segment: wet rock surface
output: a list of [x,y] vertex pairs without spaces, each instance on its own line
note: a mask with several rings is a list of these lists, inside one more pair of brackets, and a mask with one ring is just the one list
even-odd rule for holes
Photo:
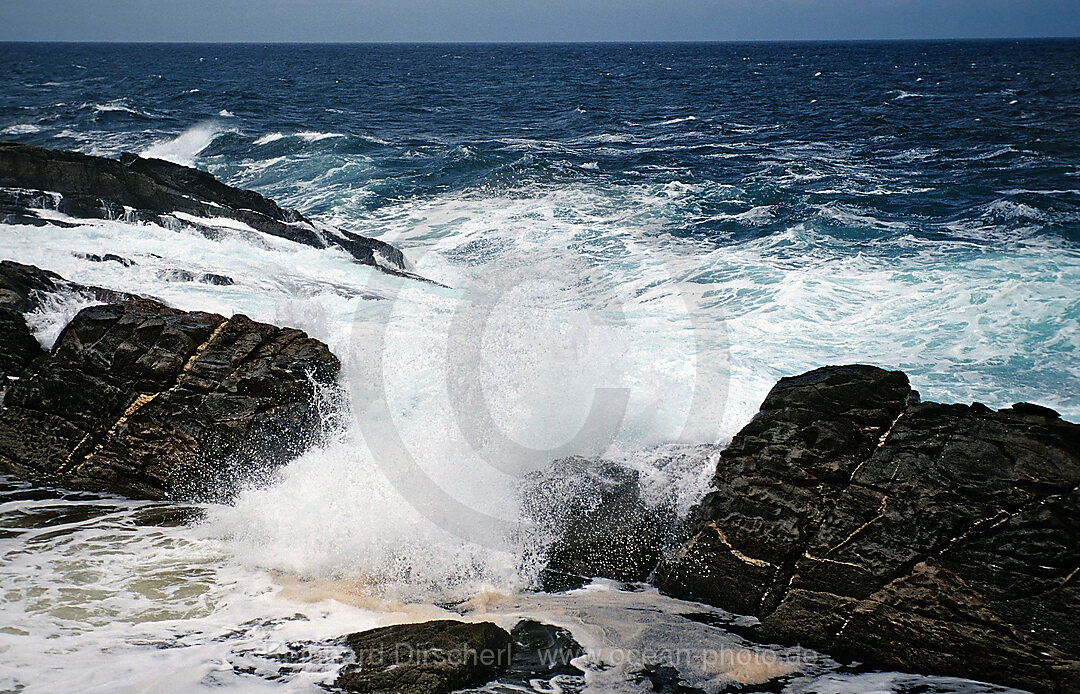
[[[540,588],[546,592],[557,592],[579,588],[596,577],[625,582],[644,582],[659,562],[662,545],[674,519],[673,510],[649,506],[640,496],[638,476],[632,471],[608,461],[572,457],[557,461],[541,475],[534,475],[524,496],[528,514],[542,527],[550,528],[558,537],[547,551],[545,567],[540,576]],[[572,492],[556,489],[557,485],[572,485]]]
[[688,541],[660,562],[654,580],[663,592],[761,618],[748,634],[765,641],[801,644],[878,667],[986,680],[1043,692],[1080,692],[1080,425],[1065,422],[1047,408],[1022,403],[997,412],[981,405],[921,403],[903,373],[856,365],[824,368],[778,382],[756,415],[719,458],[713,487],[693,515]]
[[558,675],[581,677],[585,673],[572,664],[572,660],[584,655],[584,650],[574,639],[568,630],[528,619],[520,622],[511,630],[511,637],[513,642],[512,657],[509,668],[500,677],[500,681],[518,683],[526,686],[530,680],[537,679],[549,680]]
[[[185,224],[210,235],[223,233],[208,222],[214,218],[227,218],[241,222],[253,230],[317,248],[337,247],[344,250],[359,262],[407,277],[403,253],[389,244],[336,227],[313,222],[296,210],[283,208],[258,193],[226,185],[207,172],[161,160],[124,153],[118,160],[0,141],[0,220],[6,223],[69,226],[36,214],[41,209],[51,209],[76,218],[136,220],[171,226]],[[206,224],[176,217],[176,213],[206,219]]]
[[333,385],[340,365],[325,345],[297,330],[258,323],[240,314],[230,318],[208,313],[179,311],[153,300],[112,293],[115,303],[85,308],[62,330],[51,352],[34,351],[17,319],[52,289],[72,284],[36,268],[5,263],[0,269],[0,295],[10,308],[0,308],[0,319],[9,318],[15,327],[0,340],[0,350],[19,351],[23,366],[14,359],[4,362],[9,377],[0,402],[0,471],[39,477],[50,483],[104,489],[140,498],[225,498],[239,483],[294,457],[312,443],[321,424],[318,390]]
[[0,308],[5,308],[24,314],[37,310],[49,296],[64,293],[81,295],[84,299],[109,303],[126,300],[136,300],[142,298],[136,295],[70,281],[53,272],[8,260],[0,260]]
[[48,296],[59,293],[76,294],[86,299],[106,302],[139,299],[133,295],[67,281],[59,275],[29,265],[3,260],[0,264],[0,380],[0,404],[6,387],[23,373],[35,359],[42,355],[44,351],[28,325],[25,314],[37,310]]
[[43,353],[41,346],[31,332],[22,313],[5,307],[0,307],[0,380],[0,393],[4,392],[8,384],[9,377],[17,378],[33,360]]
[[392,692],[399,694],[443,694],[467,687],[486,684],[510,666],[513,639],[505,630],[490,622],[470,623],[448,620],[437,620],[423,623],[395,625],[347,635],[346,642],[356,655],[357,663],[343,667],[334,685],[344,691],[361,693]]

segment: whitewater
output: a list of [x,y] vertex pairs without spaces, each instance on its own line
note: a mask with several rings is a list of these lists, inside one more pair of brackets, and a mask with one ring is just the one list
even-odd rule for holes
[[[71,228],[0,224],[0,254],[80,282],[148,296],[182,309],[208,311],[299,328],[325,342],[343,363],[339,391],[325,394],[324,435],[319,444],[227,505],[129,501],[103,494],[34,488],[13,479],[0,479],[0,691],[323,691],[347,655],[339,636],[379,625],[444,617],[494,621],[507,629],[526,616],[570,629],[586,649],[583,680],[535,683],[535,691],[650,691],[636,673],[668,651],[703,644],[731,655],[714,663],[679,662],[680,677],[705,691],[744,690],[786,673],[785,692],[1008,692],[965,680],[847,670],[811,651],[751,645],[723,630],[681,619],[683,612],[707,612],[719,623],[738,617],[600,580],[573,594],[532,593],[552,529],[526,511],[527,482],[569,454],[607,458],[639,473],[645,499],[686,513],[705,493],[718,450],[751,418],[775,380],[826,364],[864,362],[904,370],[925,399],[1001,406],[1031,400],[1080,421],[1080,183],[1074,123],[1063,134],[1051,105],[1076,102],[1077,90],[1039,91],[1064,59],[1053,45],[1024,53],[974,46],[887,44],[861,54],[877,96],[849,99],[854,59],[807,47],[628,47],[566,55],[558,50],[462,47],[474,65],[486,62],[536,88],[519,111],[494,79],[461,76],[443,48],[369,47],[368,64],[343,85],[347,55],[333,49],[185,47],[173,53],[115,48],[125,71],[85,47],[68,47],[4,80],[13,84],[0,109],[3,138],[109,156],[126,150],[197,167],[329,223],[392,243],[428,283],[382,274],[339,251],[302,246],[219,219],[216,233],[118,220],[71,220]],[[971,126],[956,105],[974,99],[994,104],[973,118],[993,120],[1017,98],[1027,96],[1025,118],[1053,147],[1024,130],[1010,139],[1003,119],[975,145],[961,139]],[[61,295],[27,320],[46,348],[87,299]],[[695,86],[694,70],[736,71],[750,84],[765,71],[778,95]],[[953,64],[975,57],[997,78],[946,81]],[[855,135],[834,133],[824,113],[795,111],[827,97]],[[656,100],[626,99],[614,78],[651,80]],[[426,61],[458,87],[414,83],[409,68]],[[276,102],[253,84],[276,71],[285,76]],[[180,271],[227,275],[229,287],[186,281]],[[796,85],[793,73],[833,83],[831,93]],[[575,485],[553,483],[552,507]],[[308,61],[302,99],[289,100]],[[236,69],[206,73],[206,59]],[[94,261],[111,252],[135,264]],[[751,102],[738,108],[725,99],[734,92]]]

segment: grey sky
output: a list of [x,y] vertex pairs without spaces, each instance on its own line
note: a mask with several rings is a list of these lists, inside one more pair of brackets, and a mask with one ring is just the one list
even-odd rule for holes
[[0,40],[187,41],[554,41],[681,40],[724,40],[1080,36],[1080,3],[1076,0],[469,0],[0,0]]

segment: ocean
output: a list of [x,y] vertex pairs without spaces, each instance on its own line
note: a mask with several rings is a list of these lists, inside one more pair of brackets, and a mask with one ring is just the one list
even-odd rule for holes
[[[397,245],[416,272],[439,283],[404,282],[354,263],[344,254],[241,233],[216,236],[118,220],[83,222],[71,228],[0,225],[0,256],[55,271],[71,280],[156,297],[172,305],[298,327],[327,343],[343,359],[342,398],[328,411],[326,440],[228,505],[146,502],[0,481],[0,691],[323,691],[344,658],[341,634],[385,624],[465,613],[511,626],[522,614],[570,628],[588,651],[585,678],[533,683],[533,691],[649,692],[638,671],[658,653],[689,645],[769,651],[795,664],[780,684],[783,692],[1007,692],[970,681],[848,669],[814,652],[748,645],[727,631],[678,616],[702,608],[601,581],[570,595],[534,594],[539,555],[550,538],[527,513],[530,477],[566,455],[604,456],[638,473],[646,497],[687,512],[705,491],[716,457],[703,444],[722,445],[750,419],[776,379],[828,364],[863,362],[906,371],[924,399],[946,402],[1039,403],[1080,419],[1080,40],[670,44],[420,45],[0,44],[0,139],[106,156],[132,152],[197,167],[317,219]],[[706,691],[779,691],[755,670],[677,664],[684,682]],[[59,296],[29,321],[46,347],[86,301]],[[177,270],[228,275],[230,287],[182,281]],[[86,258],[104,252],[137,261],[130,267]]]

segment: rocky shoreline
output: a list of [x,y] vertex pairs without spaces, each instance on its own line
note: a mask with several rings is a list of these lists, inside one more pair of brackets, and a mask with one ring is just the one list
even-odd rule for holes
[[[9,142],[0,142],[0,219],[1,223],[41,226],[71,226],[69,222],[48,213],[55,212],[77,219],[117,219],[158,224],[168,228],[189,227],[214,239],[227,233],[267,234],[312,247],[341,249],[358,262],[389,274],[428,281],[408,271],[404,253],[388,243],[327,224],[312,221],[296,210],[285,208],[255,192],[226,185],[207,172],[162,160],[124,153],[118,160]],[[223,227],[213,222],[222,218],[239,224]]]
[[[319,391],[334,389],[340,362],[324,344],[297,330],[259,323],[239,314],[228,319],[216,314],[181,311],[149,299],[84,287],[37,268],[5,261],[0,264],[0,353],[5,357],[0,366],[0,471],[34,477],[47,483],[107,490],[138,498],[227,499],[241,483],[297,456],[315,440],[321,425]],[[50,352],[43,351],[28,328],[25,317],[49,292],[61,289],[84,292],[108,303],[83,309],[61,332]]]
[[[1080,425],[1066,422],[1049,408],[1023,403],[996,412],[982,405],[946,405],[921,401],[903,373],[862,365],[826,367],[778,382],[755,417],[720,455],[710,491],[693,512],[681,542],[661,555],[653,534],[635,532],[637,514],[602,512],[606,499],[573,523],[551,552],[549,568],[562,577],[593,573],[620,580],[626,577],[607,568],[631,565],[639,557],[660,554],[648,580],[669,596],[710,604],[761,621],[738,632],[761,642],[804,646],[871,667],[976,679],[1043,692],[1080,692]],[[620,553],[618,543],[589,544],[598,536],[637,537],[633,551]]]
[[[1051,409],[1023,402],[997,412],[985,406],[923,402],[903,373],[865,365],[827,366],[777,382],[756,415],[719,454],[709,492],[685,521],[643,502],[635,476],[603,461],[568,459],[554,463],[552,475],[587,484],[550,548],[540,590],[572,590],[597,577],[654,586],[666,595],[757,618],[737,632],[759,642],[805,646],[863,666],[976,679],[1048,693],[1080,692],[1080,425],[1064,421]],[[298,330],[222,315],[178,310],[154,299],[80,284],[40,268],[2,261],[0,279],[0,471],[56,485],[103,489],[136,498],[226,500],[241,486],[301,454],[319,439],[326,393],[334,394],[340,363],[326,345]],[[65,225],[42,210],[83,218],[113,218],[187,225],[213,235],[212,218],[233,219],[250,230],[321,248],[335,248],[388,273],[409,276],[401,252],[382,242],[313,222],[252,192],[228,187],[204,172],[129,154],[117,161],[0,142],[0,222]],[[512,634],[492,624],[437,622],[386,628],[346,637],[359,661],[343,667],[336,685],[348,691],[448,692],[515,672],[525,678],[544,642],[581,655],[570,635],[527,621]],[[49,295],[74,292],[98,303],[76,314],[46,351],[26,320]],[[494,661],[394,663],[386,668],[366,657],[403,644],[427,652],[464,651],[498,653]],[[201,281],[226,285],[230,279],[214,275]],[[100,262],[125,262],[120,256],[103,255]]]
[[[755,417],[720,454],[710,492],[682,526],[674,526],[669,510],[651,508],[638,497],[637,480],[615,466],[578,458],[555,463],[564,478],[586,480],[579,469],[592,464],[597,485],[569,514],[563,534],[550,548],[541,590],[571,590],[597,577],[652,584],[668,595],[759,618],[737,633],[764,643],[805,646],[863,666],[976,679],[1043,692],[1080,692],[1080,428],[1045,407],[1023,403],[996,412],[982,405],[945,405],[921,401],[902,372],[853,365],[826,367],[778,382]],[[340,363],[326,346],[299,331],[217,314],[179,311],[151,299],[80,285],[46,271],[4,260],[0,265],[0,370],[6,379],[0,396],[0,471],[56,484],[113,491],[136,498],[227,499],[240,485],[293,458],[318,439],[319,389],[333,389]],[[49,352],[41,348],[24,319],[50,291],[77,291],[104,303],[84,309],[65,327]],[[506,670],[415,672],[417,680],[394,691],[447,692]],[[380,691],[384,679],[353,674],[338,679],[347,691]]]

